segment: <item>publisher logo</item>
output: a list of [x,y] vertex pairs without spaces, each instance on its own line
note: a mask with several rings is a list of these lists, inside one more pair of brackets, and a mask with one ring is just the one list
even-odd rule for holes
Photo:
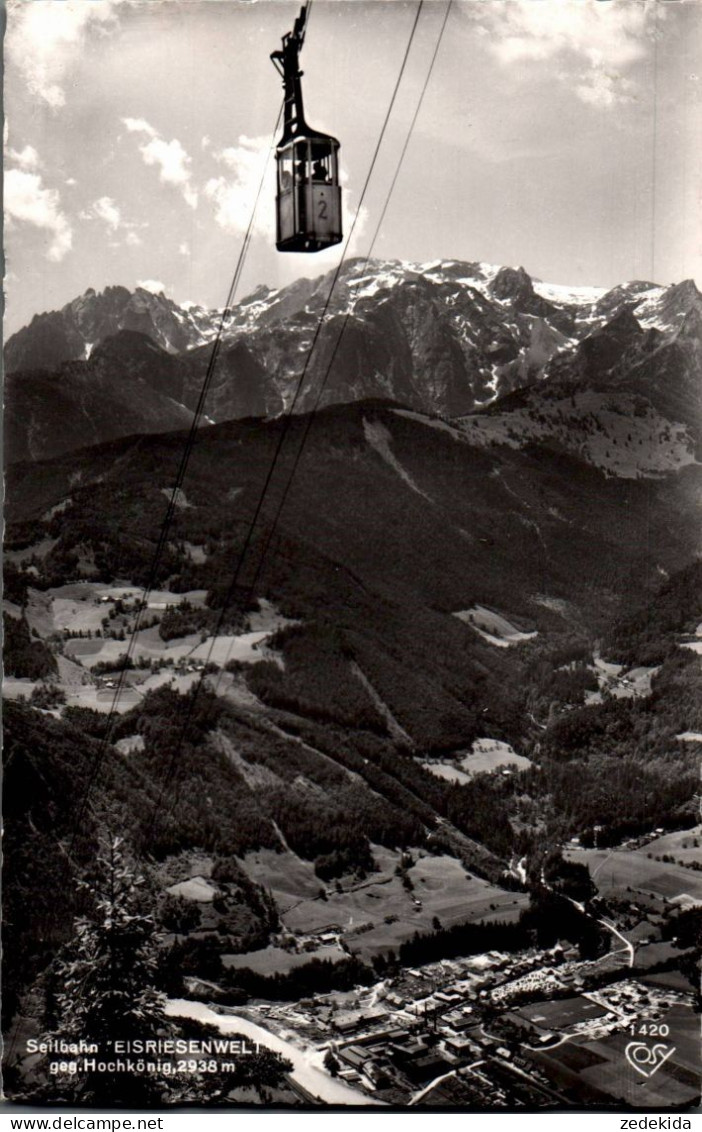
[[663,1064],[675,1051],[676,1046],[667,1046],[661,1043],[651,1046],[643,1042],[635,1041],[628,1044],[625,1049],[625,1055],[631,1066],[639,1073],[646,1078],[652,1077]]

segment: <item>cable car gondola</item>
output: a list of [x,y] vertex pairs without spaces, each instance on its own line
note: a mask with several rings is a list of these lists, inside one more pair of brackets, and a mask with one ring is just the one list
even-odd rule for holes
[[276,248],[282,252],[316,252],[342,241],[341,214],[341,191],[338,181],[338,139],[309,128],[305,120],[303,106],[299,55],[304,39],[307,8],[304,4],[291,32],[284,35],[282,49],[272,53],[271,58],[284,81],[284,124],[283,133],[276,148],[277,178],[277,229]]

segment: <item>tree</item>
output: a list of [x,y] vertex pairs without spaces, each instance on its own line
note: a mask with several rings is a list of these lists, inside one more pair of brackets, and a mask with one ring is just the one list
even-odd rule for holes
[[168,895],[164,901],[160,914],[161,921],[166,930],[179,934],[186,934],[200,926],[201,916],[200,911],[197,905],[180,897]]
[[76,921],[74,938],[66,947],[52,971],[54,1030],[45,1040],[95,1045],[98,1052],[88,1054],[86,1072],[54,1076],[45,1091],[54,1099],[71,1100],[98,1106],[145,1104],[163,1097],[165,1079],[152,1072],[100,1070],[99,1064],[115,1065],[115,1042],[148,1039],[170,1033],[172,1025],[165,1015],[165,996],[153,987],[158,945],[157,929],[153,918],[141,909],[140,889],[144,881],[133,872],[125,859],[121,838],[112,838],[97,859],[93,877],[78,882],[87,899],[88,913]]
[[78,1062],[78,1071],[53,1074],[26,1098],[103,1106],[144,1107],[160,1103],[217,1103],[233,1090],[251,1086],[265,1099],[293,1066],[270,1049],[261,1048],[237,1059],[233,1069],[227,1062],[207,1073],[179,1076],[175,1070],[177,1059],[150,1054],[141,1057],[128,1043],[188,1036],[197,1040],[220,1035],[218,1028],[187,1018],[170,1019],[165,1013],[166,996],[156,988],[160,941],[153,917],[144,911],[142,891],[145,883],[127,863],[121,839],[112,837],[97,860],[92,877],[78,882],[86,897],[87,914],[77,920],[75,936],[58,959],[47,983],[53,1029],[41,1041],[89,1044],[91,1052],[64,1055],[61,1060]]

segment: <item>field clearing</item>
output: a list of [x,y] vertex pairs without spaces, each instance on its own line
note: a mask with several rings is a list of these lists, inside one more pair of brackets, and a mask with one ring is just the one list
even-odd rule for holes
[[[238,660],[244,663],[255,663],[264,659],[276,659],[278,655],[261,647],[270,634],[266,631],[250,632],[236,636],[228,635],[201,641],[200,634],[194,633],[165,642],[160,638],[157,627],[151,627],[136,634],[131,655],[135,662],[142,658],[149,660],[181,661],[186,660],[204,663],[210,661],[221,666],[231,660]],[[74,639],[66,642],[65,651],[68,656],[79,659],[91,668],[100,663],[113,663],[127,651],[128,640],[101,639]]]
[[258,598],[259,609],[253,611],[247,615],[250,631],[264,631],[270,634],[284,627],[299,624],[300,622],[286,617],[279,612],[273,603],[264,598]]
[[509,768],[524,770],[532,766],[531,760],[516,753],[509,743],[489,738],[479,738],[473,742],[471,751],[463,755],[456,755],[456,763],[446,761],[438,762],[422,761],[422,766],[434,775],[448,781],[460,784],[469,782],[476,774],[491,773]]
[[[166,642],[162,641],[156,628],[149,628],[136,634],[132,651],[132,658],[136,663],[141,657],[150,660],[171,660],[175,662],[191,657],[200,641],[200,634],[192,634]],[[73,639],[66,642],[64,648],[66,655],[73,658],[80,658],[85,667],[92,668],[99,663],[116,664],[119,657],[125,654],[129,644],[128,638],[123,641],[110,638],[88,640]]]
[[236,636],[232,635],[224,635],[209,639],[193,650],[191,655],[193,660],[205,661],[209,660],[221,666],[232,660],[236,660],[245,663],[256,663],[265,657],[259,647],[267,638],[270,634],[270,630],[260,630]]
[[9,676],[4,676],[2,684],[2,693],[4,697],[10,700],[15,700],[22,696],[29,698],[34,690],[40,683],[20,678]]
[[658,671],[660,666],[639,666],[626,670],[624,665],[604,661],[599,655],[595,653],[594,660],[594,671],[598,681],[600,693],[590,691],[586,693],[586,702],[591,703],[602,702],[601,692],[606,691],[618,699],[636,698],[648,696],[651,692],[651,683],[652,679]]
[[298,902],[317,895],[324,890],[325,885],[315,874],[312,864],[302,860],[290,851],[275,852],[269,849],[260,849],[239,859],[240,864],[250,878],[258,884],[271,889],[277,904],[283,910]]
[[201,673],[197,672],[180,675],[166,670],[147,677],[143,682],[138,685],[140,692],[145,693],[167,684],[174,690],[182,694],[187,692],[201,677]]
[[[109,615],[116,600],[131,603],[142,599],[144,592],[142,588],[127,584],[110,585],[85,581],[52,588],[41,595],[49,608],[54,630],[93,631],[101,627],[102,619]],[[166,590],[153,590],[148,594],[147,608],[151,610],[165,609],[167,605],[178,606],[185,602],[194,607],[204,608],[207,590],[194,590],[183,593],[176,593]]]
[[464,784],[470,781],[471,776],[452,764],[440,762],[436,763],[428,761],[421,761],[423,768],[435,776],[442,779],[459,784]]
[[[659,894],[670,900],[678,897],[682,895],[678,879],[666,872],[659,872],[646,881],[649,889],[656,894]],[[702,878],[699,883],[699,898],[702,902]],[[684,895],[693,895],[688,890],[690,886],[683,887]]]
[[[301,932],[321,930],[332,925],[338,925],[350,950],[361,956],[371,956],[398,946],[412,937],[416,931],[431,932],[435,916],[445,927],[485,919],[506,919],[521,910],[528,900],[526,894],[503,891],[480,878],[468,875],[457,860],[444,856],[421,856],[407,872],[414,888],[408,892],[393,871],[401,856],[386,849],[386,861],[393,866],[391,871],[378,874],[342,893],[328,890],[327,900],[308,899],[297,902],[281,917],[290,930]],[[357,932],[361,925],[372,925],[368,930]],[[386,917],[392,917],[392,922],[386,923]]]
[[56,597],[52,599],[52,613],[55,629],[60,632],[65,629],[75,632],[91,632],[102,631],[102,622],[106,615],[104,606],[72,598]]
[[664,1020],[668,1025],[676,1046],[675,1062],[683,1066],[699,1076],[699,1030],[698,1019],[690,1007],[682,1005],[674,1005],[666,1012]]
[[[142,698],[139,692],[135,688],[128,686],[124,686],[119,692],[115,708],[116,711],[125,711],[139,703]],[[98,710],[111,710],[117,689],[99,689],[96,694],[96,702]]]
[[191,560],[193,562],[197,564],[204,564],[207,560],[207,554],[204,545],[196,545],[189,542],[185,541],[183,545]]
[[691,650],[697,654],[702,656],[702,640],[697,640],[693,641],[686,641],[681,643],[681,647]]
[[[144,589],[126,582],[110,584],[86,581],[82,581],[51,588],[45,592],[51,599],[73,599],[85,602],[94,602],[108,599],[103,604],[115,600],[130,601],[141,599]],[[194,590],[183,593],[176,593],[166,590],[152,590],[149,594],[149,606],[153,603],[178,605],[187,600],[192,605],[205,602],[207,590]]]
[[586,690],[585,693],[585,705],[599,704],[603,703],[603,698],[602,693],[598,691]]
[[65,656],[56,655],[59,677],[58,681],[66,694],[80,690],[87,686],[92,687],[94,683],[93,679],[80,664]]
[[650,667],[639,667],[628,671],[608,685],[609,690],[615,698],[632,698],[648,696],[651,692],[651,682],[653,677],[659,670],[660,665]]
[[136,683],[123,686],[115,700],[117,688],[100,688],[88,685],[66,692],[67,705],[87,707],[102,713],[108,713],[113,710],[118,713],[126,712],[141,702],[147,692],[165,683],[181,694],[187,692],[200,677],[199,672],[182,675],[174,675],[168,672],[163,672],[149,677],[141,684]]
[[583,1079],[616,1097],[643,1106],[654,1106],[665,1110],[677,1105],[690,1104],[699,1094],[699,1027],[697,1018],[690,1007],[673,1006],[664,1013],[663,1020],[670,1029],[670,1042],[675,1050],[653,1077],[645,1078],[631,1069],[623,1055],[624,1049],[629,1040],[629,1035],[620,1033],[586,1044],[588,1048],[606,1057],[608,1062],[600,1077],[599,1067],[584,1071]]
[[36,631],[41,638],[46,638],[54,632],[54,624],[50,598],[43,592],[28,588],[27,593],[27,605],[25,611],[27,622],[31,630]]
[[[646,850],[657,855],[672,855],[676,860],[689,861],[702,861],[702,824],[690,829],[664,834],[648,844]],[[696,839],[698,843],[696,847],[694,843]]]
[[118,713],[126,712],[139,703],[142,697],[137,690],[131,687],[124,687],[115,702],[115,695],[116,689],[99,689],[94,686],[87,685],[72,691],[66,691],[66,705],[86,708],[103,713],[108,713],[113,710]]
[[143,735],[137,734],[122,738],[114,744],[115,748],[123,754],[130,754],[144,750],[145,746],[145,741]]
[[102,639],[74,639],[66,642],[64,648],[64,652],[69,658],[76,657],[84,658],[94,656],[103,651],[104,647],[106,657],[110,655],[112,650],[111,646],[122,646],[123,653],[126,648],[126,642],[116,642],[109,639],[103,641]]
[[208,880],[201,876],[194,876],[170,886],[166,890],[169,894],[198,903],[211,903],[217,892],[216,887]]
[[33,557],[43,560],[57,544],[59,539],[45,538],[21,550],[5,550],[4,554],[7,560],[19,565],[23,561],[28,561]]
[[505,742],[488,738],[479,738],[472,743],[472,752],[464,757],[460,764],[464,771],[472,775],[484,772],[489,772],[506,767],[515,766],[520,770],[525,770],[532,766],[532,762],[526,757],[515,752],[511,745]]
[[566,855],[570,860],[587,865],[599,890],[604,893],[629,887],[639,892],[670,900],[686,895],[696,902],[702,903],[702,873],[674,864],[668,864],[648,857],[647,852],[657,856],[663,852],[655,841],[637,850],[567,850]]
[[508,923],[516,923],[529,904],[528,894],[515,892],[511,894],[511,903],[505,898],[502,903],[497,902],[497,910],[489,910],[477,915],[471,915],[470,923],[485,924],[497,921]]
[[328,961],[336,963],[347,957],[341,948],[334,946],[324,946],[315,951],[298,953],[290,952],[278,947],[270,946],[261,950],[238,954],[222,954],[222,963],[227,968],[236,969],[247,968],[261,975],[268,976],[279,974],[284,974],[313,960]]
[[508,647],[534,638],[538,635],[537,631],[526,632],[520,629],[515,625],[504,615],[481,605],[477,605],[469,609],[455,612],[454,616],[469,625],[487,641],[499,647]]

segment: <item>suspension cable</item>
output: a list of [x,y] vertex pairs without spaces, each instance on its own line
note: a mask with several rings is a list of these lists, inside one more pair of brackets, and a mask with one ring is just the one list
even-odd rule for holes
[[[251,583],[248,601],[252,598],[274,535],[277,524],[283,509],[319,407],[324,390],[349,321],[354,312],[358,298],[350,304],[347,311],[322,380],[320,384],[314,404],[308,417],[301,441],[291,471],[276,512],[253,579]],[[453,0],[448,1],[434,50],[415,110],[407,133],[383,207],[364,261],[362,272],[364,274],[368,266],[395,188],[423,102],[441,44],[452,6]],[[215,692],[220,685],[221,671],[215,684]]]
[[97,779],[102,761],[112,740],[118,703],[126,682],[126,674],[130,664],[137,636],[141,628],[142,616],[148,605],[148,599],[155,586],[173,518],[180,499],[180,494],[218,360],[223,335],[232,312],[233,300],[240,282],[252,236],[253,227],[271,155],[274,149],[283,110],[281,103],[248,223],[216,334],[191,424],[170,496],[166,514],[161,527],[147,582],[139,601],[134,623],[122,664],[108,715],[106,730],[89,775],[70,845],[71,852],[84,817],[91,792]]
[[[207,657],[209,662],[239,580],[244,562],[279,458],[293,418],[294,410],[304,385],[305,379],[353,236],[384,139],[405,71],[425,0],[419,0],[400,68],[359,199],[358,205],[338,263],[292,399],[283,422],[271,465],[269,469],[229,586],[226,593]],[[204,668],[199,681],[195,684],[179,739],[174,749],[154,810],[147,847],[152,843],[157,826],[157,821],[162,811],[161,804],[175,767],[199,696],[204,683]],[[276,521],[280,512],[280,508],[276,514]]]
[[[141,613],[147,608],[149,596],[155,586],[171,523],[175,512],[218,358],[223,333],[227,325],[251,240],[254,221],[283,109],[281,104],[269,150],[258,187],[253,207],[215,339],[193,418],[170,497],[147,582],[142,594],[108,717],[107,728],[90,774],[69,848],[63,852],[73,864],[72,852],[103,758],[111,741],[118,702],[141,622]],[[296,389],[251,524],[220,614],[208,658],[220,633],[231,597],[235,590],[245,556],[297,402],[349,248],[403,77],[424,2],[419,0],[418,6],[400,69],[354,217]],[[253,592],[304,448],[341,340],[355,305],[355,301],[347,313],[321,384],[287,483],[250,588]],[[367,266],[389,205],[434,66],[453,1],[449,0],[429,68],[391,184],[364,263],[364,271]],[[185,723],[156,803],[147,848],[151,843],[157,815],[181,748],[204,677],[204,670],[194,689]],[[308,1],[308,21],[313,1]],[[14,1034],[11,1047],[16,1043]]]

